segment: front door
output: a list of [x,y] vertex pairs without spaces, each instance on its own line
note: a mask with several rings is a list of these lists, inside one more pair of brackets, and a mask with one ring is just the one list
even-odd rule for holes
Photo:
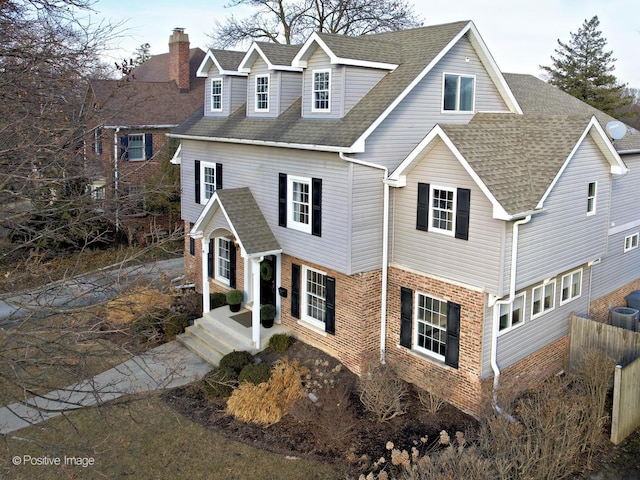
[[264,259],[260,264],[260,304],[265,305],[270,304],[276,306],[276,255],[269,255],[264,257]]

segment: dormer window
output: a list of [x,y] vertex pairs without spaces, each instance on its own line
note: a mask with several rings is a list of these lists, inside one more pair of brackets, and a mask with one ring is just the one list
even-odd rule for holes
[[222,111],[222,79],[211,79],[211,111]]
[[473,112],[474,108],[475,76],[466,76],[454,74],[449,74],[445,73],[443,85],[443,111],[454,112]]
[[330,111],[330,70],[313,71],[313,106],[312,111]]
[[265,112],[269,111],[269,75],[260,75],[256,77],[256,89],[255,110]]

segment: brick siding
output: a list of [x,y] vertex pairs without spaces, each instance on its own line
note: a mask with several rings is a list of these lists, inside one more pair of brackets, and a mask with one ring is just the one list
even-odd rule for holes
[[613,308],[627,305],[625,297],[635,290],[640,290],[640,278],[610,293],[591,302],[589,306],[589,316],[595,321],[603,323],[609,323],[609,314],[611,309]]

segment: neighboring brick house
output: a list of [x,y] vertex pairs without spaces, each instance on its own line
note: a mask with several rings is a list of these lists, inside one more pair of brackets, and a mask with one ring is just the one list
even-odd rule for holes
[[123,80],[94,80],[90,82],[84,111],[88,132],[85,151],[85,162],[93,198],[111,211],[118,228],[125,228],[139,237],[155,228],[168,228],[167,219],[161,219],[160,225],[145,218],[145,188],[152,177],[161,175],[160,162],[169,160],[174,154],[178,143],[169,140],[166,134],[204,105],[204,79],[196,76],[197,69],[206,55],[200,48],[190,49],[189,38],[183,29],[175,29],[169,39],[169,53],[153,56],[132,71]]
[[638,248],[640,180],[632,167],[640,161],[640,135],[632,132],[613,142],[606,129],[611,118],[534,77],[501,73],[473,23],[467,21],[353,38],[316,32],[301,47],[254,43],[234,70],[221,67],[222,51],[209,51],[199,70],[207,78],[204,108],[170,133],[181,142],[182,213],[189,234],[185,241],[185,269],[203,295],[204,326],[210,316],[209,292],[238,288],[244,292],[246,308],[252,312],[252,328],[240,333],[261,349],[260,305],[273,302],[277,306],[279,324],[304,341],[324,349],[357,373],[373,354],[395,367],[405,379],[445,396],[453,405],[479,416],[503,378],[525,388],[562,369],[568,338],[569,317],[572,312],[608,320],[599,305],[619,302],[621,292],[638,287],[640,252]]

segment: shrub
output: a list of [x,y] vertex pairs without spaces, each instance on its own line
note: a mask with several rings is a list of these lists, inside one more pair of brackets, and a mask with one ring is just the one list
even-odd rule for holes
[[202,316],[202,295],[194,291],[184,291],[174,299],[173,307],[174,311],[188,315],[189,319],[195,319]]
[[409,393],[408,384],[399,377],[389,364],[382,364],[376,360],[370,360],[366,364],[358,383],[361,402],[367,410],[375,414],[380,422],[385,422],[399,415],[406,413],[406,408],[405,401]]
[[132,325],[132,329],[139,343],[144,344],[154,344],[161,341],[163,336],[162,310],[157,312],[148,314],[140,317],[133,321]]
[[258,364],[250,364],[245,366],[242,370],[238,376],[238,381],[240,385],[244,382],[248,382],[257,385],[264,382],[268,381],[271,375],[271,368],[268,364],[264,363]]
[[230,396],[237,382],[237,376],[234,370],[226,367],[216,367],[206,374],[201,381],[201,388],[206,398],[210,399]]
[[276,361],[269,381],[258,385],[246,382],[233,391],[227,402],[227,411],[236,418],[242,421],[255,423],[266,426],[279,422],[283,416],[287,414],[294,403],[303,396],[302,378],[306,373],[306,368],[300,365],[297,360],[290,362],[286,359]]
[[276,313],[276,309],[274,305],[270,304],[265,304],[267,305],[263,305],[260,309],[260,317],[261,321],[272,320],[275,318]]
[[274,334],[271,338],[270,336],[268,347],[274,352],[284,352],[289,348],[290,344],[290,338],[288,334],[284,333]]
[[210,308],[212,309],[219,308],[219,307],[227,305],[227,298],[226,294],[219,292],[215,292],[210,294]]
[[420,389],[418,389],[417,393],[418,399],[423,408],[429,413],[434,414],[438,412],[447,402],[441,397],[435,393]]
[[163,322],[163,330],[165,335],[168,339],[172,339],[176,336],[184,332],[189,322],[189,316],[186,314],[171,314],[165,318]]
[[226,295],[226,300],[229,305],[234,305],[241,304],[243,299],[243,292],[239,290],[230,290]]
[[223,367],[230,368],[235,371],[236,377],[237,377],[244,367],[254,363],[254,356],[250,353],[246,351],[234,351],[222,357],[218,366]]

